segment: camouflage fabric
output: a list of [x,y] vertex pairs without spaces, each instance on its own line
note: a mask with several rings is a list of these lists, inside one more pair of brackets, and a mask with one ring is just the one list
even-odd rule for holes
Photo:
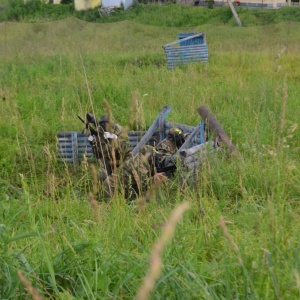
[[172,140],[167,137],[156,145],[155,149],[160,153],[165,154],[174,154],[178,150],[176,146],[172,141]]
[[113,173],[111,172],[116,169],[129,157],[130,153],[130,149],[129,145],[128,136],[124,128],[118,124],[113,124],[110,129],[109,133],[116,135],[117,138],[105,138],[105,132],[101,126],[98,126],[97,131],[97,136],[94,137],[93,145],[93,151],[96,158],[100,160],[102,165],[101,167],[105,169],[109,175]]
[[121,167],[117,171],[117,173],[109,176],[105,179],[103,183],[105,198],[109,198],[113,196],[115,192],[124,192],[125,199],[133,199],[140,196],[148,189],[151,184],[152,178],[151,166],[148,161],[149,153],[145,154],[140,152],[136,156],[132,156],[123,163]]
[[[174,156],[177,151],[180,143],[176,145],[175,140],[173,136],[169,136],[159,143],[154,147],[147,145],[143,146],[138,154],[135,156],[130,155],[117,170],[117,172],[106,177],[103,181],[103,183],[105,198],[110,198],[117,192],[124,192],[125,199],[133,199],[140,196],[148,190],[152,183],[152,179],[156,172],[163,168],[167,167],[171,165],[177,165]],[[171,171],[166,173],[166,176],[170,176],[173,172]]]
[[[155,165],[157,169],[164,168],[175,164],[174,154],[176,154],[178,150],[178,149],[184,142],[184,137],[182,134],[181,130],[176,128],[171,128],[173,129],[170,129],[166,138],[157,144],[155,148],[156,152],[155,157]],[[177,136],[181,136],[181,139],[178,143],[178,139]],[[169,175],[173,172],[166,174]]]
[[176,153],[185,140],[185,138],[183,134],[181,129],[177,128],[172,128],[168,131],[167,136],[167,137],[156,145],[156,150],[161,153],[171,154],[169,155],[171,155]]

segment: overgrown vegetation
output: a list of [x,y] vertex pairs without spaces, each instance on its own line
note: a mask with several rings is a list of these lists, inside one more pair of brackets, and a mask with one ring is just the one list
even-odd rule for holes
[[[0,15],[0,21],[43,22],[54,20],[58,20],[74,16],[82,20],[90,22],[108,23],[129,20],[143,24],[150,25],[172,27],[196,26],[204,24],[209,24],[220,25],[224,24],[237,25],[229,7],[216,7],[212,9],[208,9],[204,7],[167,3],[160,5],[151,2],[146,4],[140,1],[128,10],[118,9],[111,15],[106,15],[100,16],[97,8],[86,11],[75,11],[73,2],[67,1],[60,5],[46,4],[39,0],[30,0],[25,2],[22,0],[12,0],[3,5],[4,8]],[[268,9],[250,9],[239,7],[237,11],[244,26],[276,24],[281,22],[290,21],[299,22],[300,18],[300,7],[287,7],[276,10]]]
[[[120,12],[119,17],[136,13],[134,22],[127,21],[104,24],[89,23],[75,18],[60,21],[29,24],[16,22],[1,23],[0,48],[0,275],[0,299],[31,299],[30,290],[20,282],[20,270],[44,299],[134,299],[148,270],[152,248],[165,227],[171,213],[181,202],[187,201],[191,206],[178,224],[172,241],[162,252],[162,271],[151,294],[152,299],[298,299],[300,295],[300,247],[298,222],[300,210],[299,152],[300,146],[299,122],[300,58],[299,23],[290,21],[266,26],[253,26],[239,28],[221,13],[218,20],[225,18],[221,23],[207,17],[207,23],[189,23],[185,12],[215,14],[222,9],[188,8],[177,6],[148,6],[143,10],[138,6],[127,12]],[[202,104],[208,104],[240,151],[242,158],[228,160],[217,154],[209,157],[204,163],[195,185],[181,189],[179,177],[159,188],[142,208],[137,201],[128,203],[120,196],[107,203],[93,192],[95,187],[101,188],[93,179],[93,167],[84,163],[75,169],[57,160],[56,135],[58,131],[80,131],[84,128],[76,117],[90,111],[100,115],[105,111],[103,104],[104,98],[109,102],[115,118],[125,126],[131,124],[134,115],[146,129],[164,104],[174,107],[167,120],[193,125],[199,124],[200,117],[195,110]],[[183,31],[206,32],[210,59],[207,65],[193,64],[168,71],[162,45],[176,39],[178,33]],[[249,11],[248,20],[244,14],[244,24],[255,25],[255,13],[263,15],[270,12]],[[30,21],[41,21],[40,14],[32,13],[15,20]],[[298,10],[281,9],[273,12],[293,12],[296,17]],[[280,21],[266,18],[260,24]],[[171,18],[176,16],[172,27]]]

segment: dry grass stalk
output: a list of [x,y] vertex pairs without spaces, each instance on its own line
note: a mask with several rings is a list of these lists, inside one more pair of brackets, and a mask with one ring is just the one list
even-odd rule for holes
[[143,211],[146,207],[147,195],[146,193],[146,196],[144,196],[140,197],[137,201],[137,209],[139,213]]
[[111,147],[112,165],[112,171],[115,175],[117,171],[117,165],[116,154],[115,150],[116,152],[116,143],[115,145],[116,141],[114,140],[113,139]]
[[265,257],[269,271],[270,275],[273,285],[276,298],[277,299],[281,299],[281,298],[277,282],[276,276],[274,271],[274,267],[272,262],[271,253],[270,254],[269,250],[265,249],[264,252]]
[[83,60],[81,52],[80,53],[80,58],[84,74],[85,81],[89,97],[90,104],[92,108],[93,114],[94,114],[95,110],[94,112],[93,101],[91,90],[89,86],[89,84],[88,80],[85,66]]
[[91,165],[92,172],[93,184],[93,195],[97,195],[98,191],[98,178],[97,171],[95,165]]
[[89,193],[88,197],[89,199],[90,204],[93,210],[93,214],[95,218],[98,222],[99,223],[101,223],[102,222],[101,215],[100,215],[98,202],[95,199],[93,193]]
[[[104,157],[104,152],[102,146],[103,145],[99,142],[97,142],[96,145],[96,151],[98,152],[100,149],[101,156]],[[108,165],[107,167],[106,162],[107,161],[103,160],[102,159],[101,164],[107,173],[108,169]],[[112,191],[110,187],[109,188],[109,193],[112,194]],[[98,182],[98,179],[97,177],[97,181]],[[97,183],[97,185],[99,184]],[[95,184],[95,181],[94,182]]]
[[141,197],[140,198],[137,202],[138,213],[139,212],[141,212],[145,208],[147,200],[148,202],[149,200],[154,198],[155,194],[159,187],[167,183],[168,182],[168,178],[165,175],[161,174],[155,174],[153,177],[153,182],[154,183],[150,184],[149,188],[146,193],[146,194]]
[[279,129],[279,143],[282,137],[283,131],[285,126],[286,112],[287,101],[288,97],[287,84],[287,78],[285,77],[283,88],[283,97],[281,109],[281,115]]
[[43,151],[44,151],[47,162],[47,188],[46,192],[47,196],[51,196],[54,201],[55,199],[55,193],[57,185],[57,183],[55,179],[55,176],[52,171],[51,162],[53,161],[53,157],[51,153],[49,144],[47,144],[47,145],[43,147]]
[[144,120],[142,104],[141,103],[140,104],[138,99],[139,95],[138,91],[135,91],[133,94],[131,103],[129,111],[129,114],[130,118],[128,123],[130,127],[135,129],[138,130],[139,130],[145,126],[145,120]]
[[107,131],[112,132],[112,111],[108,101],[105,99],[104,98],[103,102],[105,109],[105,111],[107,115],[108,120],[108,124]]
[[148,299],[151,292],[152,291],[156,281],[160,275],[162,266],[162,262],[161,255],[163,250],[167,243],[171,240],[177,223],[180,219],[186,210],[188,210],[190,206],[188,202],[183,202],[174,210],[170,218],[167,223],[166,223],[161,236],[156,243],[153,248],[150,260],[150,267],[148,272],[144,279],[142,284],[137,294],[136,299],[139,300],[144,300]]
[[242,260],[238,246],[234,243],[233,239],[227,230],[226,223],[226,222],[222,217],[220,220],[220,226],[222,230],[225,237],[229,243],[229,244],[232,249],[238,256],[238,261],[241,266],[243,266],[243,260]]
[[18,276],[20,280],[24,286],[27,290],[30,295],[32,296],[33,300],[42,300],[44,299],[32,285],[30,281],[23,275],[21,271],[18,271]]
[[300,276],[299,272],[296,271],[298,270],[294,270],[294,275],[296,282],[297,287],[299,291],[300,294]]
[[134,168],[132,168],[132,174],[137,185],[139,195],[140,194],[142,193],[142,190],[140,178],[136,169]]
[[88,161],[87,152],[85,151],[82,158],[81,165],[84,171],[88,171],[89,162]]
[[[113,122],[112,111],[108,101],[105,99],[104,98],[103,102],[108,119],[107,131],[109,132],[113,132]],[[112,157],[111,158],[112,166],[111,164],[112,172],[112,173],[116,174],[117,168],[117,162],[115,152],[117,145],[114,143],[117,142],[113,140],[111,144],[111,150],[110,152]]]
[[[72,245],[69,241],[65,235],[62,235],[62,237],[68,245],[74,256],[76,256],[77,253],[76,252]],[[76,229],[81,232],[82,235],[84,235],[84,234],[83,230],[79,227],[78,227],[76,223]]]
[[64,122],[65,120],[65,110],[66,112],[65,107],[65,100],[63,96],[62,100],[61,111],[61,121]]
[[282,55],[286,52],[287,48],[287,47],[284,46],[277,54],[275,57],[275,61],[277,62]]
[[98,204],[94,197],[93,193],[89,193],[89,201],[91,205],[92,208],[96,209],[98,208]]

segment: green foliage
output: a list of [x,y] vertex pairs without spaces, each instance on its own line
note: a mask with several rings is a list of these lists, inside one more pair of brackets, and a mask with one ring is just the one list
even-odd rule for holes
[[80,11],[74,11],[74,16],[75,16],[80,19],[85,21],[92,22],[97,22],[99,19],[99,14],[98,9],[88,9],[90,10]]
[[[1,299],[13,299],[16,295],[16,290],[20,285],[16,271],[25,269],[25,272],[31,272],[30,266],[24,254],[24,249],[17,251],[13,251],[10,245],[17,241],[38,235],[35,233],[24,233],[17,235],[11,236],[12,228],[2,223],[0,225],[0,266],[1,270],[0,275],[0,295]],[[7,203],[2,203],[0,207],[1,207],[3,213],[3,217],[8,214],[9,206],[11,206]],[[20,213],[20,210],[16,210],[15,213]]]
[[215,1],[214,3],[214,0],[208,0],[207,3],[209,9],[213,9],[214,5]]
[[6,21],[11,20],[11,21],[42,22],[64,18],[68,17],[72,15],[74,9],[73,4],[63,5],[57,5],[47,4],[42,1],[38,0],[30,0],[26,1],[20,0],[11,0],[4,8],[2,13],[0,15],[0,21]]
[[[132,7],[125,11],[122,9],[116,9],[113,14],[100,16],[97,8],[91,9],[84,11],[75,11],[73,1],[69,0],[64,1],[65,5],[58,5],[46,4],[39,0],[30,0],[25,2],[22,0],[12,0],[5,7],[0,17],[0,21],[11,20],[21,20],[27,22],[43,22],[51,20],[58,20],[72,16],[75,16],[82,20],[90,22],[109,23],[131,20],[143,24],[168,27],[184,27],[197,26],[203,24],[232,24],[236,25],[231,11],[229,7],[216,7],[212,10],[205,7],[197,7],[167,2],[161,5],[149,2],[145,3],[137,3]],[[274,24],[287,21],[299,22],[300,18],[300,11],[298,7],[287,7],[274,10],[250,9],[239,7],[237,11],[244,26],[261,25]],[[209,8],[213,8],[213,1],[209,1]]]
[[[135,6],[127,12],[120,11],[108,19],[121,20],[126,15],[138,20],[103,24],[86,22],[73,18],[57,22],[28,24],[14,22],[2,24],[4,34],[0,35],[0,112],[0,282],[0,299],[31,299],[27,289],[22,287],[16,273],[20,269],[41,295],[48,299],[133,299],[147,274],[151,252],[154,244],[160,236],[173,209],[185,199],[191,206],[177,226],[174,237],[162,253],[162,272],[150,296],[154,299],[299,299],[300,254],[299,229],[300,200],[299,151],[300,145],[299,114],[299,73],[300,65],[299,22],[289,22],[263,26],[249,26],[258,23],[279,22],[291,13],[297,16],[297,10],[282,9],[274,11],[275,17],[269,17],[267,12],[237,9],[247,27],[232,26],[233,22],[229,9],[187,8],[175,5]],[[98,184],[93,182],[92,166],[83,163],[75,168],[57,160],[56,135],[57,131],[82,131],[82,125],[76,115],[84,116],[87,111],[95,112],[98,116],[105,112],[104,99],[108,100],[113,114],[117,121],[126,126],[132,123],[132,119],[139,117],[147,129],[164,104],[173,106],[167,120],[192,125],[199,124],[200,117],[196,110],[202,104],[207,104],[238,148],[242,158],[228,157],[221,151],[208,155],[192,184],[182,186],[182,179],[179,175],[155,191],[141,211],[137,202],[127,203],[120,195],[108,203],[96,194],[97,206],[90,206],[89,195]],[[178,33],[184,31],[202,31],[206,33],[209,52],[209,64],[191,64],[171,70],[167,70],[165,55],[161,46],[176,39]],[[160,12],[174,14],[178,19],[173,21],[170,15],[159,19]],[[220,217],[225,218],[227,234],[220,227]],[[138,114],[132,114],[132,105],[137,102]],[[172,25],[196,24],[192,27],[172,27]],[[164,27],[144,25],[140,23],[163,24]],[[37,20],[38,16],[33,13],[30,18]],[[286,16],[277,15],[281,10]],[[194,12],[196,17],[188,18]]]

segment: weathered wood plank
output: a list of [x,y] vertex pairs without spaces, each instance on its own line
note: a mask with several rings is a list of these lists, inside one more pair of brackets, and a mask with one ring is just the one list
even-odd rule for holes
[[230,152],[234,152],[238,154],[239,156],[239,154],[236,147],[226,133],[222,127],[219,122],[209,109],[207,106],[203,105],[198,108],[198,112],[203,119],[207,122],[208,130],[213,133],[215,141],[219,141],[218,140],[222,142],[227,146],[230,151]]
[[142,138],[141,140],[132,151],[132,155],[136,155],[144,145],[148,142],[155,132],[159,126],[161,122],[160,120],[163,118],[164,119],[171,110],[172,108],[169,106],[164,106],[164,107],[157,118],[156,119],[150,127]]

